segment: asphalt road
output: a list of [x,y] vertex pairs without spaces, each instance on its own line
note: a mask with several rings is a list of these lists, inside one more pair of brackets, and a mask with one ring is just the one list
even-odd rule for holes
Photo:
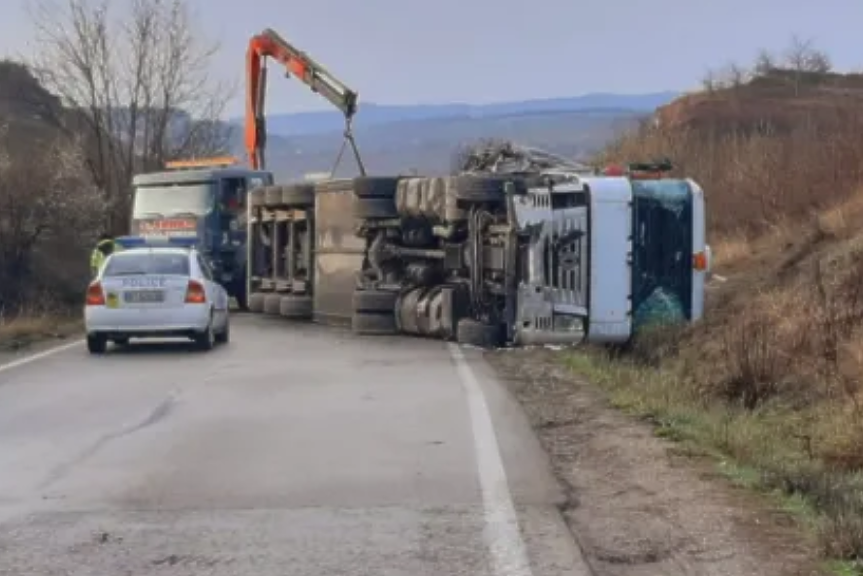
[[577,548],[556,507],[563,499],[545,456],[520,410],[476,352],[433,341],[408,338],[361,338],[325,327],[288,325],[272,319],[235,316],[231,343],[203,355],[184,345],[141,344],[100,357],[88,357],[82,343],[27,361],[0,366],[0,576],[233,575],[518,576],[587,575]]

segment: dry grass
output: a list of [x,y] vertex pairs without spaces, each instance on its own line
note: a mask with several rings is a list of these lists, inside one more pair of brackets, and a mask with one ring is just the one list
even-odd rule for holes
[[36,343],[52,339],[65,338],[81,330],[81,322],[80,318],[70,314],[50,309],[28,308],[17,312],[13,315],[0,314],[0,352],[20,350]]
[[829,122],[830,130],[804,114],[799,124],[779,133],[768,126],[731,132],[645,129],[624,136],[604,153],[602,161],[643,160],[666,156],[674,159],[681,173],[694,178],[705,188],[715,273],[728,279],[711,287],[706,320],[696,327],[649,334],[625,357],[591,354],[573,359],[575,369],[587,373],[608,390],[616,404],[656,421],[659,433],[692,443],[751,472],[756,485],[805,502],[826,556],[863,567],[863,114],[843,112],[842,123]]

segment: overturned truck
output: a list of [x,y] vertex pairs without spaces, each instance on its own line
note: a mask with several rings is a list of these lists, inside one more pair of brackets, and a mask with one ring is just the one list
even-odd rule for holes
[[626,175],[600,175],[564,166],[524,173],[469,172],[447,177],[370,177],[262,186],[251,191],[248,204],[248,305],[251,312],[350,327],[358,334],[380,335],[397,333],[446,339],[477,346],[595,343],[625,343],[639,330],[656,322],[692,322],[703,315],[705,278],[710,258],[706,243],[704,194],[696,182],[688,179]]

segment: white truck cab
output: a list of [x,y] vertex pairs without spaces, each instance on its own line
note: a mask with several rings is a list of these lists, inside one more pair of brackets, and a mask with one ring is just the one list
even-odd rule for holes
[[663,179],[643,180],[620,176],[586,176],[572,174],[569,180],[550,187],[532,188],[524,195],[515,199],[514,206],[519,230],[531,231],[525,271],[518,284],[518,318],[513,327],[513,340],[520,345],[566,344],[581,340],[601,344],[624,343],[638,330],[656,322],[683,322],[699,320],[703,315],[705,278],[709,265],[709,248],[706,243],[704,193],[693,180]]

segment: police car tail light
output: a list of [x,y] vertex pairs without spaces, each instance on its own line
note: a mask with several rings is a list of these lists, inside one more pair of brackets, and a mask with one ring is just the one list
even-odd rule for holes
[[101,306],[105,305],[105,299],[103,290],[100,282],[97,281],[90,284],[88,287],[86,295],[86,306]]
[[189,280],[185,298],[185,303],[196,304],[201,304],[206,303],[206,293],[203,284],[195,280]]

